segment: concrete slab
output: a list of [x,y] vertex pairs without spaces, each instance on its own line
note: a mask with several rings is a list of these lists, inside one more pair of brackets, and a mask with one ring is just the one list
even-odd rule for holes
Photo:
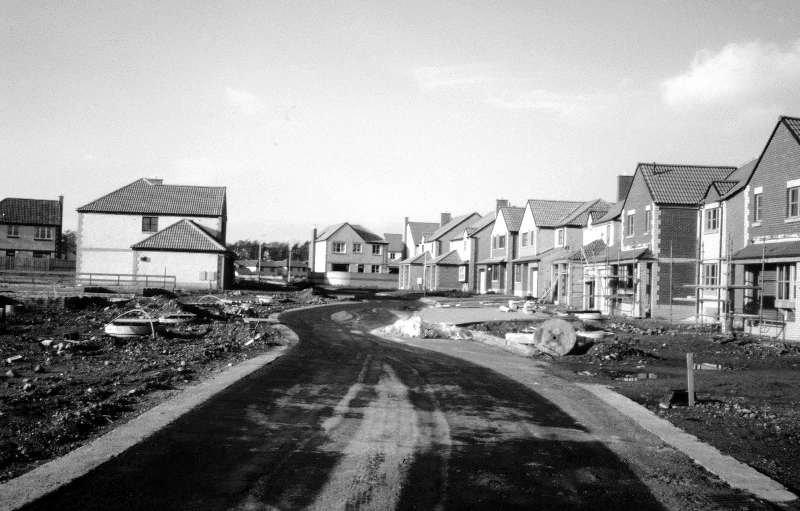
[[596,384],[577,384],[634,420],[644,428],[685,454],[709,471],[715,474],[732,486],[752,493],[758,497],[776,503],[793,501],[797,499],[796,495],[789,491],[782,485],[757,471],[751,467],[723,454],[715,448],[702,442],[695,437],[678,428],[668,421],[658,417],[646,408],[602,385]]
[[456,325],[482,322],[497,321],[523,321],[540,322],[550,318],[551,316],[540,313],[527,314],[517,311],[502,312],[497,308],[469,308],[447,307],[433,307],[420,310],[418,314],[425,321],[431,323],[440,323]]

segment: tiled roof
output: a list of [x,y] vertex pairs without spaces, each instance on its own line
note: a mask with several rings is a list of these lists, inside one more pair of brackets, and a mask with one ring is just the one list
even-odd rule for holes
[[613,246],[604,250],[589,260],[589,264],[613,264],[619,262],[623,262],[632,261],[640,259],[647,259],[654,258],[649,248],[641,248],[633,250],[621,251],[619,246]]
[[572,252],[566,247],[555,247],[538,254],[538,256],[540,261],[547,261],[566,260]]
[[732,255],[732,259],[736,260],[749,259],[760,260],[763,254],[765,259],[788,257],[800,257],[800,239],[794,241],[784,242],[751,244],[740,250]]
[[454,265],[459,266],[467,263],[469,261],[463,261],[459,256],[457,250],[452,250],[448,252],[428,261],[428,265]]
[[205,252],[227,252],[226,247],[213,238],[206,230],[191,220],[184,219],[174,224],[131,246],[135,250],[159,250]]
[[744,188],[747,184],[754,171],[759,160],[755,158],[736,169],[723,180],[715,181],[711,184],[705,197],[702,203],[712,203],[732,196]]
[[258,264],[258,260],[238,259],[234,261],[235,265],[247,267],[245,266],[257,266]]
[[507,207],[502,207],[500,210],[505,220],[507,230],[510,232],[518,232],[524,216],[525,208],[509,206]]
[[562,219],[584,204],[583,202],[573,201],[539,200],[529,200],[528,204],[531,209],[534,221],[537,227],[556,227]]
[[356,224],[351,224],[344,222],[345,223],[336,224],[326,227],[322,232],[318,234],[316,241],[325,241],[346,225],[351,227],[365,242],[376,244],[388,244],[388,242],[376,234],[361,226]]
[[710,184],[714,181],[723,180],[736,169],[735,167],[678,165],[670,165],[651,163],[640,163],[637,169],[642,175],[655,203],[662,204],[697,204],[702,200],[706,193]]
[[459,226],[463,222],[473,215],[477,215],[477,213],[470,213],[454,218],[438,229],[430,236],[426,237],[426,241],[432,241],[437,240]]
[[421,240],[424,233],[431,233],[439,228],[439,223],[427,222],[409,222],[408,225],[410,229],[411,233],[411,241],[412,245],[417,245]]
[[469,229],[474,229],[473,232],[469,233],[470,236],[483,229],[488,226],[493,224],[496,218],[496,211],[493,211],[484,216],[479,220],[469,226]]
[[560,221],[559,226],[565,226],[582,227],[586,224],[589,217],[593,212],[601,214],[607,213],[611,206],[612,205],[601,199],[597,199],[592,201],[588,201],[584,203],[574,211],[565,217]]
[[384,233],[383,237],[388,243],[387,251],[392,252],[402,252],[403,248],[402,234],[388,233]]
[[54,226],[61,225],[61,213],[60,202],[57,200],[46,200],[15,198],[7,198],[0,201],[0,223],[5,224],[43,225]]
[[618,202],[618,203],[611,205],[607,213],[596,220],[593,217],[593,222],[596,224],[604,223],[618,218],[621,214],[624,206],[624,202]]
[[79,208],[77,212],[123,213],[175,215],[188,216],[220,216],[224,215],[226,191],[225,187],[215,187],[172,185],[161,184],[160,180],[140,179]]
[[800,140],[800,119],[792,117],[787,117],[783,116],[782,119],[789,129],[793,132],[794,136]]
[[570,256],[571,260],[587,261],[591,263],[597,256],[606,250],[606,243],[601,239],[593,241],[577,250]]

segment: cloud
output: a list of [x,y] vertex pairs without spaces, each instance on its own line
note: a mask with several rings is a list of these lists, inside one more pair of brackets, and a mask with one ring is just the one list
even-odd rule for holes
[[228,87],[226,91],[226,97],[227,101],[235,106],[246,116],[252,116],[265,109],[265,105],[256,96],[249,92]]
[[739,104],[752,105],[769,104],[789,95],[794,96],[800,83],[800,40],[785,50],[776,45],[756,41],[745,43],[733,43],[726,45],[718,54],[706,49],[697,52],[688,71],[680,75],[665,80],[661,85],[663,99],[668,105],[679,108],[719,104]]
[[504,80],[498,74],[497,66],[489,64],[466,64],[468,65],[437,67],[418,67],[412,70],[412,74],[420,88],[428,90],[473,87],[477,85],[493,83]]

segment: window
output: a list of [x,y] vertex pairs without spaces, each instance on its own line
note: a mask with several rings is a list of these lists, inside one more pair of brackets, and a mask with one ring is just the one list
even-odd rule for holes
[[763,206],[762,195],[763,194],[759,193],[754,195],[754,212],[753,214],[754,222],[759,223],[762,221],[763,215]]
[[341,242],[334,242],[332,245],[332,249],[333,253],[337,253],[342,254],[346,253],[346,244]]
[[793,300],[795,297],[794,283],[795,277],[795,266],[792,264],[779,264],[777,267],[777,282],[776,299],[787,300]]
[[353,253],[362,253],[362,244],[360,243],[353,243]]
[[787,189],[787,201],[786,214],[787,218],[791,218],[800,217],[800,187],[793,187]]
[[35,234],[34,239],[53,240],[53,227],[47,227],[37,226],[35,229]]
[[501,249],[505,248],[505,244],[506,236],[504,235],[497,237],[498,245],[497,249]]
[[702,274],[702,281],[704,286],[719,286],[719,266],[715,263],[710,264],[704,264]]
[[626,236],[633,236],[634,234],[634,221],[635,215],[633,214],[629,214],[626,218],[627,225],[626,226]]
[[522,247],[526,247],[528,244],[528,233],[526,232],[527,233],[523,233],[521,239],[521,245]]
[[158,217],[142,217],[142,232],[158,232]]
[[335,264],[335,263],[331,265],[331,271],[338,272],[348,272],[349,270],[349,265],[347,264]]
[[15,251],[13,250],[8,250],[5,252],[5,256],[8,257],[15,257]]
[[645,212],[645,233],[646,233],[650,232],[651,228],[652,218],[652,213],[650,209],[646,209]]
[[362,264],[358,264],[360,265],[357,265],[357,273],[364,273],[365,267],[366,266]]
[[714,208],[706,210],[705,215],[705,227],[706,231],[713,231],[719,229],[719,208]]
[[8,225],[7,230],[7,237],[19,237],[19,226],[17,225]]
[[372,254],[375,255],[381,255],[382,253],[382,249],[381,245],[372,245]]
[[392,252],[390,253],[389,254],[389,260],[393,261],[397,259],[398,255],[396,252]]
[[35,258],[39,259],[48,258],[49,254],[50,253],[46,252],[35,251],[32,253],[32,257]]
[[606,226],[605,239],[606,244],[610,246],[611,245],[610,234],[610,230],[611,228],[610,224]]
[[464,282],[466,279],[466,267],[464,266],[460,266],[459,269],[459,281]]
[[522,281],[522,266],[523,265],[519,264],[514,265],[515,282],[517,283],[521,283]]
[[564,244],[564,240],[565,230],[563,229],[558,229],[556,232],[557,240],[556,245],[559,246],[563,246]]
[[379,265],[372,265],[371,268],[371,272],[374,273],[381,273],[381,266]]

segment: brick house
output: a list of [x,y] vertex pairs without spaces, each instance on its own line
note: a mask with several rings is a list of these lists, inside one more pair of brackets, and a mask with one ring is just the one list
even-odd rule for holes
[[144,276],[174,276],[178,287],[227,288],[232,284],[234,276],[233,263],[235,256],[225,247],[227,212],[225,187],[165,185],[161,179],[140,179],[77,209],[78,213],[77,250],[76,272],[82,274],[104,274],[131,275],[140,279]]
[[515,258],[517,251],[517,237],[525,210],[524,208],[510,206],[507,201],[501,199],[497,201],[496,216],[491,233],[491,241],[489,257],[482,259],[478,263],[485,272],[485,277],[490,291],[505,294],[513,294],[515,290],[514,286],[515,282],[513,271],[514,265],[510,262]]
[[694,287],[697,281],[698,248],[697,215],[708,187],[715,181],[722,181],[734,171],[736,167],[677,165],[639,163],[620,212],[621,231],[618,244],[597,255],[596,260],[600,261],[594,274],[601,283],[595,289],[607,299],[602,313],[639,317],[685,318],[694,315],[696,307]]
[[567,240],[557,238],[556,229],[565,218],[586,203],[578,201],[541,200],[535,199],[527,201],[519,229],[517,254],[512,262],[521,279],[518,295],[539,297],[545,294],[552,295],[553,289],[552,268],[540,263],[542,254],[553,257],[557,256],[554,250],[560,242],[562,247]]
[[[755,169],[757,158],[737,168],[737,169],[723,180],[713,182],[708,188],[697,215],[697,230],[700,244],[699,249],[697,274],[699,279],[696,293],[697,307],[696,313],[700,321],[716,323],[724,319],[726,313],[731,311],[730,306],[732,297],[730,286],[734,284],[731,260],[732,253],[745,247],[744,231],[746,216],[744,189]],[[727,323],[722,321],[723,327],[727,329]]]
[[732,255],[736,284],[744,288],[736,290],[734,312],[753,315],[761,324],[754,329],[756,333],[800,341],[800,323],[797,318],[798,303],[797,274],[800,261],[800,118],[784,117],[779,119],[742,193],[744,214],[743,247]]
[[[425,233],[432,233],[444,225],[444,222],[437,223],[435,222],[412,222],[406,217],[404,221],[404,226],[402,242],[403,244],[403,251],[400,259],[407,259],[420,254],[422,238]],[[449,215],[445,213],[444,215]]]
[[345,222],[326,227],[319,234],[314,230],[312,236],[314,240],[310,248],[311,279],[316,283],[362,287],[393,288],[397,283],[397,276],[389,273],[387,249],[390,243],[377,234],[362,226]]
[[45,270],[50,269],[48,262],[40,260],[61,259],[66,256],[62,243],[63,195],[57,200],[45,200],[21,198],[6,198],[0,201],[0,269],[30,269]]

